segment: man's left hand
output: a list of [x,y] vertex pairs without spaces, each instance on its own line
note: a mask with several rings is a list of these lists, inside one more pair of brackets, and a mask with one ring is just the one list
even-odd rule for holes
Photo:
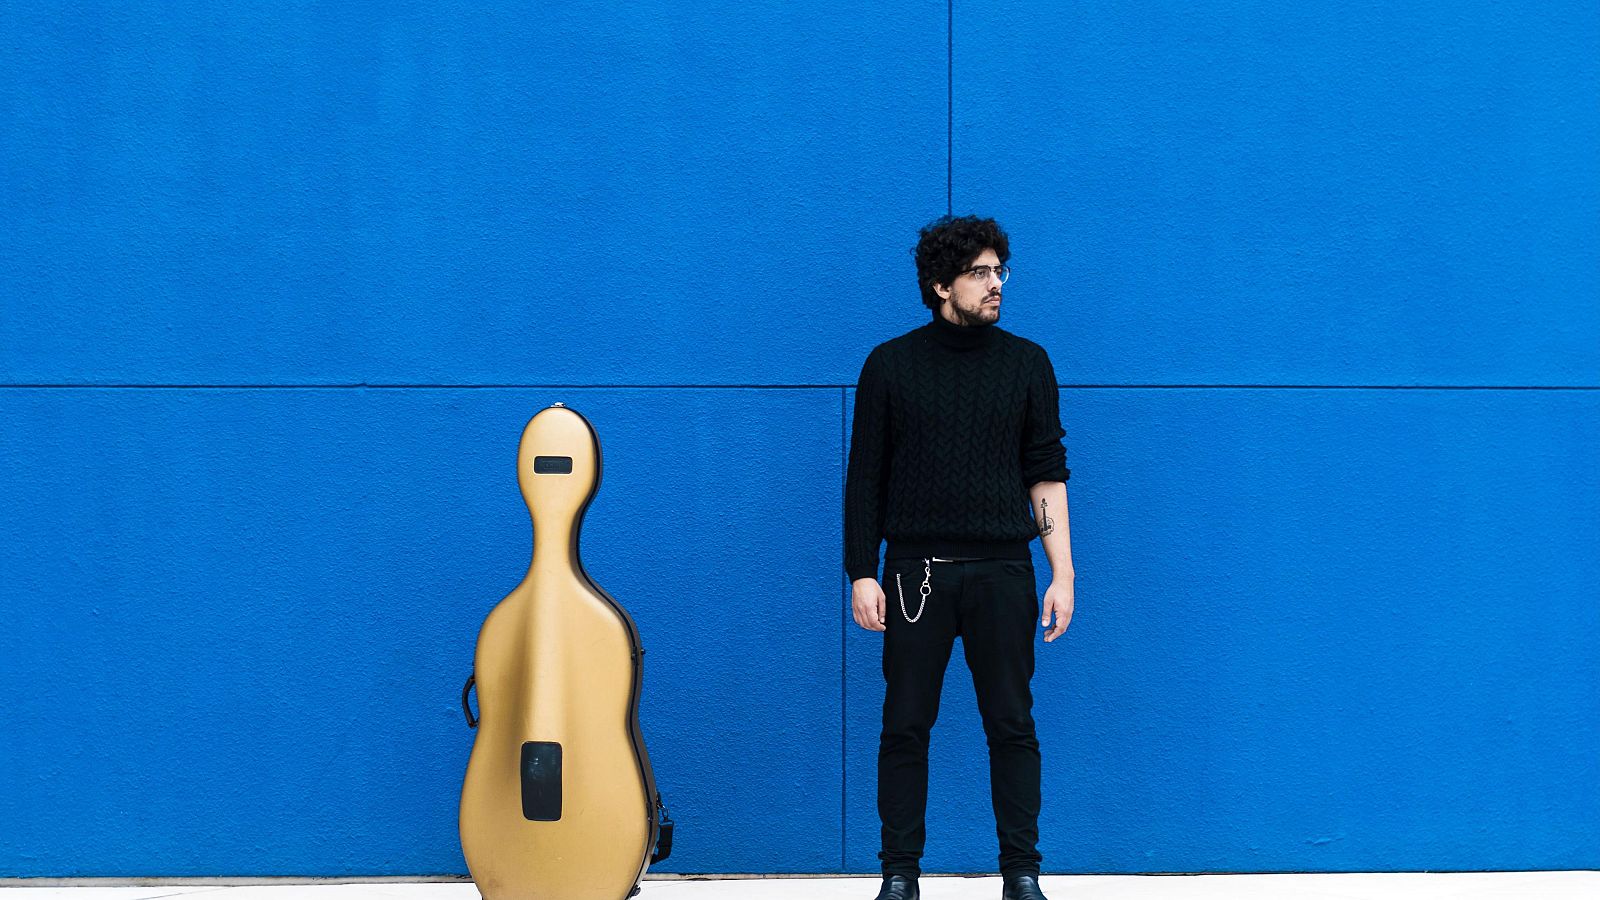
[[[1074,589],[1072,580],[1053,580],[1043,597],[1041,626],[1049,626],[1044,638],[1046,642],[1052,641],[1065,631],[1073,613],[1074,603]],[[1056,621],[1051,625],[1052,612]]]

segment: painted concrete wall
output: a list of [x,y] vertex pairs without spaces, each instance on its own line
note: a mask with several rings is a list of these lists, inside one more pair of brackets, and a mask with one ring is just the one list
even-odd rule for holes
[[[872,3],[406,4],[14,4],[0,20],[0,402],[0,876],[465,874],[454,816],[471,737],[457,704],[480,622],[526,568],[531,530],[514,478],[515,442],[530,415],[559,400],[591,417],[605,445],[606,480],[585,522],[586,566],[635,616],[648,649],[641,716],[659,783],[679,828],[668,872],[874,872],[879,637],[852,624],[841,560],[840,504],[854,376],[872,345],[923,322],[909,253],[918,226],[949,209],[999,216],[1014,238],[1004,326],[1046,346],[1061,382],[1078,603],[1069,633],[1039,650],[1036,714],[1045,761],[1041,849],[1046,872],[1600,868],[1600,279],[1600,14],[1588,3],[1073,4],[880,0]],[[958,651],[934,740],[927,871],[993,871],[995,852],[983,737]]]

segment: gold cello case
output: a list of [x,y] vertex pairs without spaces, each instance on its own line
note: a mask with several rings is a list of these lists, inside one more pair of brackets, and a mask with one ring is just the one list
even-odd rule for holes
[[[583,515],[599,487],[602,467],[598,437],[586,417],[558,402],[536,414],[523,429],[518,456],[518,481],[533,518],[534,548],[531,567],[522,582],[490,611],[478,635],[473,672],[462,694],[468,724],[477,729],[462,788],[459,816],[460,839],[469,870],[484,900],[622,900],[637,893],[646,867],[670,853],[672,824],[659,797],[638,721],[643,649],[631,615],[585,573],[578,551]],[[468,697],[476,683],[480,716],[474,719]]]

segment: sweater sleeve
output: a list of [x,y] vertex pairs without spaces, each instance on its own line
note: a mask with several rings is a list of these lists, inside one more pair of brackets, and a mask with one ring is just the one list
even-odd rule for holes
[[880,544],[883,534],[890,447],[888,392],[878,348],[874,348],[863,364],[857,384],[844,498],[844,563],[849,580],[877,576]]
[[1041,349],[1039,362],[1035,368],[1035,376],[1030,383],[1021,451],[1021,468],[1025,488],[1042,481],[1067,481],[1071,474],[1065,463],[1066,452],[1061,440],[1065,433],[1059,418],[1059,390],[1052,364],[1047,354]]

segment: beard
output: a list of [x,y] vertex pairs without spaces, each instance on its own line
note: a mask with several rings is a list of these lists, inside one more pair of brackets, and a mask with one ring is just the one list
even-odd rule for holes
[[999,307],[986,305],[991,295],[984,295],[974,306],[969,308],[956,303],[952,303],[952,311],[959,324],[966,326],[973,326],[991,324],[997,322],[1000,314]]

